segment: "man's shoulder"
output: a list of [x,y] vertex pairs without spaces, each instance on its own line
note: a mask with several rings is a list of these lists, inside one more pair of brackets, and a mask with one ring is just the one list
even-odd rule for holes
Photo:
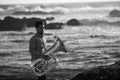
[[31,37],[29,41],[33,41],[37,39],[35,35]]
[[40,38],[35,35],[31,37],[30,40],[31,41],[38,41],[39,39]]

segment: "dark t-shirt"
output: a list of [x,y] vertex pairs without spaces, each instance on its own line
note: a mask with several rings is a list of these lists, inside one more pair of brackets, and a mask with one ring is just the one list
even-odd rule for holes
[[38,58],[42,58],[42,55],[44,55],[44,51],[45,47],[44,43],[43,38],[42,38],[36,34],[30,39],[29,44],[29,51],[31,55],[31,59],[32,61],[38,59]]

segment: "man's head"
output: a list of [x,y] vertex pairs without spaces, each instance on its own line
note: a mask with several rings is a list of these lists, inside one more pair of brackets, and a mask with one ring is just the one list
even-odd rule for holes
[[35,22],[35,27],[38,34],[43,35],[45,26],[45,22],[41,20],[42,21],[39,21]]

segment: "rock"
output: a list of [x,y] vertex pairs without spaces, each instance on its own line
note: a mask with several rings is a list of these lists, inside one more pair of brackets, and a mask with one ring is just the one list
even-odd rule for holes
[[62,25],[64,24],[57,22],[53,23],[46,24],[45,30],[46,29],[62,29]]
[[47,17],[46,20],[51,21],[56,19],[53,17]]
[[34,27],[35,22],[38,21],[44,20],[44,21],[46,25],[46,21],[44,19],[38,18],[32,17],[34,18],[25,18],[24,16],[23,21],[25,21],[27,27]]
[[81,25],[81,23],[76,19],[72,19],[68,21],[67,24],[67,25],[76,26]]
[[[0,20],[0,31],[18,31],[27,30],[25,29],[29,27],[33,27],[36,25],[34,25],[36,21],[40,21],[43,20],[46,26],[45,29],[62,29],[62,27],[63,23],[57,22],[50,23],[46,24],[46,19],[37,18],[33,17],[31,18],[27,18],[25,17],[21,19],[12,17],[10,16],[8,16],[3,19],[5,20]],[[54,19],[52,16],[50,19]]]
[[109,15],[111,17],[120,17],[120,11],[116,10],[114,10],[110,12]]
[[2,21],[3,20],[0,20],[0,24]]
[[106,66],[102,66],[88,70],[85,71],[76,75],[76,76],[71,79],[72,80],[119,80],[120,78],[120,61],[117,62],[111,65]]
[[89,37],[94,38],[106,38],[108,36],[102,35],[92,35]]
[[22,31],[26,29],[26,27],[24,21],[20,19],[8,16],[6,17],[5,17],[3,21],[0,21],[0,31]]

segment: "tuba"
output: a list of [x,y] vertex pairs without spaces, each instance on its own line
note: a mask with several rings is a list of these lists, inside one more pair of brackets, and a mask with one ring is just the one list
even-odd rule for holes
[[37,76],[41,76],[45,74],[56,67],[58,63],[57,58],[56,60],[55,53],[56,53],[60,51],[65,52],[66,54],[67,50],[64,44],[59,37],[55,36],[56,39],[54,43],[50,48],[45,51],[45,55],[47,55],[51,58],[49,60],[45,60],[41,58],[37,59],[36,61],[32,62],[31,67],[33,71]]

